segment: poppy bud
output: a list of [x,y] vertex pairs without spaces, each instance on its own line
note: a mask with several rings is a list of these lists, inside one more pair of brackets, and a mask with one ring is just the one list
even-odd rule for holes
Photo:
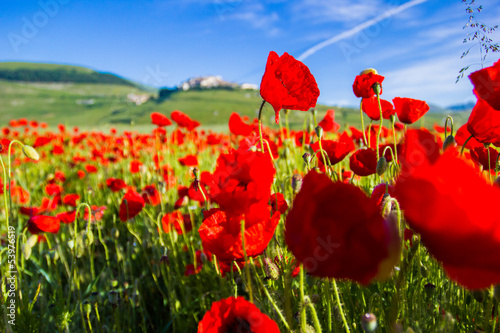
[[85,245],[86,246],[90,247],[94,242],[94,236],[91,230],[90,229],[87,233],[86,231],[83,237],[83,242]]
[[294,193],[298,193],[300,190],[302,186],[302,177],[298,174],[294,174],[292,178],[292,188],[294,192]]
[[89,301],[85,301],[83,305],[83,307],[87,317],[89,316],[92,310],[92,307],[90,302]]
[[374,83],[372,87],[374,92],[378,97],[381,94],[382,88],[380,84],[381,83],[375,82],[377,83]]
[[26,145],[25,144],[22,148],[22,150],[25,156],[33,160],[37,161],[39,160],[39,156],[37,152],[33,147]]
[[112,228],[111,233],[112,237],[115,237],[113,238],[118,239],[120,234],[119,230],[116,228]]
[[370,333],[375,331],[377,327],[377,319],[375,315],[371,313],[366,313],[362,316],[361,321],[361,325],[364,331],[366,332],[370,332]]
[[270,278],[274,280],[278,280],[279,278],[279,270],[276,264],[270,259],[269,258],[265,258],[264,261],[267,274]]
[[448,135],[450,136],[447,136],[443,144],[443,151],[445,151],[450,147],[456,147],[457,145],[457,143],[453,135]]
[[113,290],[108,293],[108,299],[109,303],[113,305],[117,305],[119,298],[118,292]]
[[[26,244],[22,247],[22,251],[25,258],[27,261],[30,257],[32,252],[32,248]],[[35,236],[37,237],[37,235],[32,235]]]
[[307,165],[310,163],[311,159],[311,154],[310,154],[306,152],[306,153],[303,154],[302,157],[304,161]]
[[385,156],[381,156],[377,163],[376,170],[376,171],[379,176],[381,176],[384,174],[387,169],[388,164],[386,159]]
[[315,129],[316,135],[319,137],[317,138],[322,138],[323,130],[324,129],[320,126],[317,126]]
[[368,68],[364,70],[359,74],[362,75],[372,73],[377,75],[378,73],[376,69],[372,68]]

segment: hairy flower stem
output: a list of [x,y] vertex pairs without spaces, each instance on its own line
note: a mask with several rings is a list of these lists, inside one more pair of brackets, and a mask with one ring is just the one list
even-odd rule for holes
[[242,244],[243,254],[244,252],[245,267],[244,267],[246,275],[247,285],[249,296],[250,302],[253,303],[253,297],[251,280],[250,269],[248,262],[247,263],[248,259],[246,250],[245,237],[245,222],[243,219],[241,222],[241,230]]
[[368,145],[368,143],[365,131],[364,124],[364,120],[362,106],[362,100],[361,98],[360,105],[360,109],[361,127],[363,135],[363,137],[365,145]]
[[259,134],[261,149],[262,152],[264,152],[264,147],[262,131],[262,122],[261,117],[263,108],[266,101],[264,100],[263,100],[259,109],[258,120]]
[[339,310],[344,326],[346,332],[350,332],[350,329],[345,316],[341,302],[340,297],[338,290],[337,284],[335,279],[332,279],[332,283],[335,295],[336,300],[337,302],[337,306]]
[[300,274],[299,272],[300,280],[299,284],[300,300],[301,305],[300,318],[300,328],[301,332],[306,332],[306,322],[307,320],[305,308],[304,284],[304,270],[302,262],[300,265]]
[[464,150],[466,146],[466,145],[471,138],[473,138],[473,135],[471,134],[464,143],[461,149],[460,154],[461,155],[463,155]]
[[392,128],[393,136],[394,153],[394,157],[395,165],[398,165],[397,145],[397,140],[395,128],[395,116],[392,116],[391,119]]
[[376,150],[377,162],[380,158],[379,145],[383,122],[383,113],[381,105],[379,93],[376,94],[378,106],[380,113],[380,122],[377,135],[376,142]]

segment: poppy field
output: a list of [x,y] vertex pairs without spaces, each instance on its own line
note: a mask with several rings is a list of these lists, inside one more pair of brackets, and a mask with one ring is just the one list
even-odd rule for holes
[[[200,123],[177,109],[168,114],[152,112],[150,132],[86,131],[61,125],[54,129],[33,119],[15,119],[1,128],[0,139],[0,209],[1,263],[0,332],[499,332],[500,270],[500,235],[498,162],[500,142],[500,61],[469,76],[477,101],[466,124],[456,128],[451,117],[429,130],[415,125],[430,108],[425,101],[405,97],[384,100],[383,81],[392,79],[367,68],[352,80],[353,93],[360,99],[361,128],[335,122],[335,110],[320,114],[314,109],[321,90],[309,68],[288,54],[270,52],[260,87],[261,102],[258,119],[251,120],[234,112],[227,121],[229,131],[221,133],[200,129]],[[290,129],[288,121],[289,110],[304,111],[306,120],[302,129]],[[261,115],[274,112],[276,125],[262,126]]]

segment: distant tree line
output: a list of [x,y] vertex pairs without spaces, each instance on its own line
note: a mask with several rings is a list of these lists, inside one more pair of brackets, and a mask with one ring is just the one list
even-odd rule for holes
[[126,80],[112,74],[95,72],[82,72],[74,70],[62,69],[53,69],[49,70],[37,69],[26,69],[20,68],[18,69],[0,69],[0,79],[4,80],[13,81],[36,82],[47,82],[70,83],[90,83],[113,84],[132,86],[134,86],[134,84]]

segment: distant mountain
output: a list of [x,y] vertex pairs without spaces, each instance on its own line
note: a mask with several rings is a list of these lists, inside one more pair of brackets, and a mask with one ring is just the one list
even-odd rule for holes
[[472,110],[475,105],[475,102],[471,101],[470,102],[448,106],[447,109],[455,111],[468,111]]
[[0,80],[20,82],[43,83],[76,83],[99,84],[105,84],[120,85],[136,87],[144,91],[144,87],[134,82],[125,79],[111,73],[97,72],[88,68],[76,66],[52,64],[17,62],[4,62],[0,64]]

